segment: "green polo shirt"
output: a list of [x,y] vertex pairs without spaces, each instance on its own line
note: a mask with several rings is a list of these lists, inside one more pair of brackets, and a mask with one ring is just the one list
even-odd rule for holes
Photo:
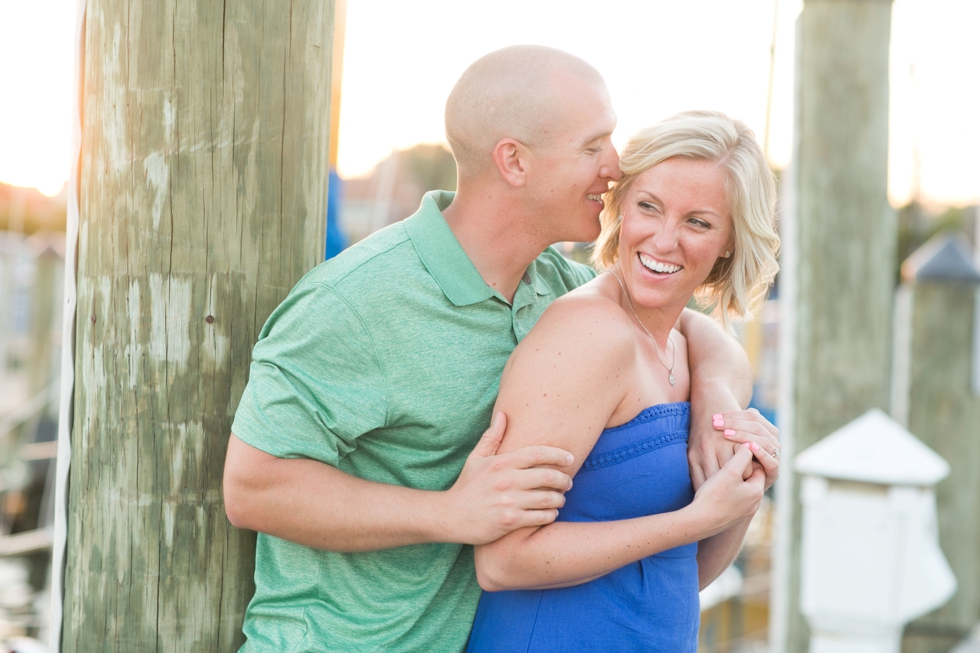
[[[451,488],[466,458],[489,423],[503,368],[510,354],[552,300],[595,276],[590,268],[568,261],[551,247],[530,265],[511,304],[484,282],[440,213],[452,200],[452,192],[427,193],[417,214],[376,234],[308,273],[269,318],[254,349],[249,379],[232,430],[242,441],[278,457],[316,459],[362,479],[428,490]],[[357,554],[320,551],[259,533],[256,552],[255,591],[244,625],[247,652],[398,651],[450,652],[464,649],[480,593],[473,565],[472,547],[455,544],[425,544]],[[332,497],[310,496],[309,501],[331,501]]]

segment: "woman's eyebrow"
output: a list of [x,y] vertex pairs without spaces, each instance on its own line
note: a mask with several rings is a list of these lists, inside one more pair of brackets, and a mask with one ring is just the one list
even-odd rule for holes
[[637,188],[637,194],[639,195],[641,194],[661,204],[660,198],[655,194],[651,192],[641,188]]
[[[721,218],[724,216],[715,211],[707,208],[700,209],[695,209],[686,213],[686,215],[708,214]],[[658,203],[662,203],[659,197],[655,194],[647,190],[638,187],[636,190],[637,195],[643,195],[652,200]]]

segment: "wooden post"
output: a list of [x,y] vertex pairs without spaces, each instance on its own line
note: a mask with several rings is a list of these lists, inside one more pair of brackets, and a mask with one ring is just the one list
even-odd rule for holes
[[785,456],[778,494],[781,541],[776,544],[770,650],[800,652],[808,650],[809,630],[799,610],[800,548],[801,523],[798,481],[791,472],[791,452],[803,450],[875,406],[887,410],[890,366],[890,323],[897,230],[895,216],[887,201],[888,71],[891,0],[805,0],[798,31],[797,142],[791,181],[792,206],[783,216],[784,239],[783,274],[790,292],[782,296],[786,361],[782,369],[788,370],[779,413]]
[[946,605],[908,625],[904,639],[904,653],[945,653],[966,635],[980,620],[980,477],[980,398],[973,393],[971,385],[976,290],[980,277],[968,246],[956,237],[940,234],[915,253],[902,265],[903,279],[911,288],[912,296],[908,408],[909,430],[949,462],[951,474],[936,487],[940,544],[958,580],[958,591]]
[[230,652],[240,646],[242,616],[252,593],[253,535],[229,526],[222,506],[221,477],[228,434],[247,376],[251,348],[266,317],[304,273],[322,260],[326,206],[333,7],[332,0],[257,1],[88,0],[84,14],[74,411],[69,492],[62,651],[68,652],[117,651]]

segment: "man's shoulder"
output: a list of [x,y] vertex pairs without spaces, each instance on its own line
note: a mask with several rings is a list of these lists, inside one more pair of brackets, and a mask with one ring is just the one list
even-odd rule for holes
[[418,260],[403,224],[399,222],[378,231],[345,250],[335,257],[318,265],[305,276],[299,284],[324,285],[337,289],[351,283],[358,284],[375,277],[379,272],[387,269],[398,270]]
[[260,340],[264,338],[276,324],[289,324],[302,325],[302,331],[318,328],[331,328],[362,329],[371,305],[382,289],[393,286],[416,287],[425,271],[401,223],[397,223],[375,233],[342,252],[337,256],[319,264],[298,281],[284,300],[273,312],[263,329]]

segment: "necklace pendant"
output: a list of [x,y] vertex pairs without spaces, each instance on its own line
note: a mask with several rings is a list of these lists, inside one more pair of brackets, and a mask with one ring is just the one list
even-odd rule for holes
[[672,372],[669,372],[669,382],[671,386],[675,386],[676,385],[676,381],[674,376]]

